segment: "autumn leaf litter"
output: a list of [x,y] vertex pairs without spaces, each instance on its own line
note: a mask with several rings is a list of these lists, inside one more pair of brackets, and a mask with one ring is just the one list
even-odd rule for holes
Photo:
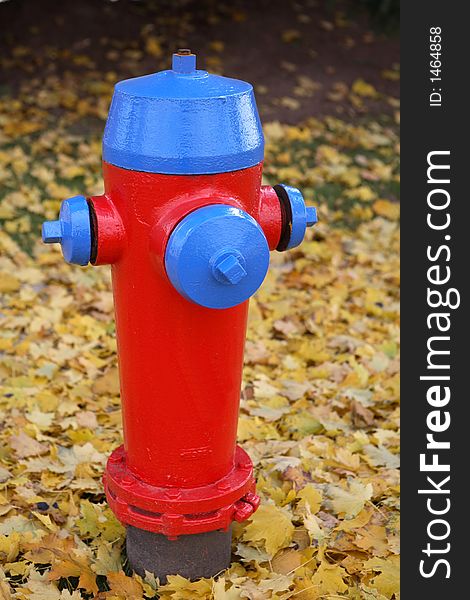
[[[308,202],[317,204],[321,221],[298,250],[272,256],[270,274],[251,304],[239,425],[239,439],[254,461],[262,505],[249,522],[235,525],[233,564],[219,579],[189,582],[176,575],[163,587],[149,574],[143,579],[122,569],[124,532],[105,502],[101,479],[107,455],[122,441],[112,296],[108,268],[75,268],[64,263],[59,251],[39,244],[39,221],[55,217],[62,198],[79,193],[101,192],[99,136],[74,133],[75,125],[88,116],[104,120],[114,79],[111,73],[102,77],[99,86],[91,70],[87,98],[80,97],[75,86],[41,82],[25,84],[15,100],[1,97],[0,216],[4,223],[0,238],[1,363],[0,522],[1,598],[50,600],[88,598],[147,598],[284,599],[313,600],[331,598],[389,600],[398,599],[399,389],[399,320],[398,205],[393,194],[398,184],[398,141],[394,123],[366,120],[351,124],[335,118],[311,119],[296,127],[267,122],[266,183],[284,181],[304,188]],[[352,85],[351,95],[373,98],[373,88],[361,80]]]

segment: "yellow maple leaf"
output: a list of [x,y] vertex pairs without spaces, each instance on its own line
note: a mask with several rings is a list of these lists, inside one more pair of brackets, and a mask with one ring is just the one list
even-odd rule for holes
[[158,38],[154,36],[149,36],[146,41],[146,49],[147,53],[151,55],[151,56],[158,57],[162,56],[163,53],[160,42]]
[[358,547],[370,552],[375,556],[386,556],[389,552],[388,540],[386,530],[384,526],[375,525],[371,525],[366,528],[357,531],[357,539],[355,543]]
[[321,525],[320,519],[313,514],[312,514],[307,503],[304,519],[303,518],[304,525],[309,534],[311,540],[317,542],[319,546],[323,546],[325,541],[328,537],[328,535]]
[[386,218],[390,220],[398,220],[400,216],[400,206],[398,203],[394,203],[384,199],[380,199],[373,203],[372,207],[375,213]]
[[368,510],[364,509],[355,517],[350,519],[346,519],[339,523],[337,529],[340,531],[350,532],[356,529],[364,527],[370,520],[372,516],[372,510]]
[[17,291],[20,287],[20,281],[13,275],[7,272],[2,271],[0,274],[0,293],[8,293]]
[[329,486],[327,492],[330,498],[330,503],[332,510],[338,514],[344,514],[346,519],[353,518],[360,513],[364,506],[365,502],[371,499],[373,490],[372,483],[364,484],[357,480],[353,480],[349,483],[348,490],[338,486]]
[[0,536],[0,556],[3,562],[10,562],[14,561],[17,557],[19,553],[20,549],[20,534],[17,532],[12,532],[9,536],[3,535]]
[[312,578],[311,583],[313,587],[314,598],[320,598],[328,595],[341,593],[346,591],[348,586],[345,583],[343,578],[347,575],[346,571],[338,565],[333,565],[323,560]]
[[298,492],[297,491],[297,496],[300,500],[298,506],[300,509],[304,508],[308,504],[310,509],[313,514],[317,513],[320,509],[322,501],[322,496],[321,492],[317,490],[313,484],[309,483]]
[[213,589],[211,580],[203,579],[193,582],[179,575],[171,575],[167,577],[168,583],[159,589],[159,593],[171,593],[169,597],[173,600],[194,600],[197,598],[210,598],[212,594]]
[[399,566],[400,568],[399,556],[391,556],[386,559],[378,558],[372,558],[364,563],[364,568],[379,572],[380,574],[374,577],[370,584],[382,594],[388,598],[399,591],[400,583]]
[[141,585],[136,579],[126,576],[121,570],[120,572],[108,573],[107,578],[110,589],[111,592],[124,600],[138,600],[143,598],[143,590]]
[[238,440],[242,442],[251,439],[259,440],[278,439],[280,437],[274,425],[266,422],[256,417],[255,418],[251,417],[250,418],[240,417],[238,425]]
[[55,533],[58,529],[51,519],[50,515],[45,515],[40,513],[36,511],[32,511],[32,514],[49,530]]
[[57,580],[63,577],[79,577],[78,587],[83,588],[87,591],[95,594],[99,591],[96,581],[96,574],[91,570],[88,556],[82,550],[72,549],[69,551],[64,551],[58,548],[50,548],[53,555],[53,564],[51,569],[48,573],[49,580]]
[[369,186],[363,185],[356,188],[351,189],[344,192],[344,196],[350,198],[359,200],[363,202],[368,202],[376,198],[376,195],[372,189]]
[[251,519],[245,530],[243,540],[251,542],[263,542],[268,553],[274,556],[280,549],[287,546],[291,541],[294,527],[289,517],[284,511],[273,505],[266,504],[261,506]]
[[300,552],[291,548],[289,548],[278,553],[271,563],[273,571],[276,573],[286,575],[293,573],[301,566],[302,562],[302,556]]
[[326,145],[319,145],[316,154],[316,161],[319,163],[324,163],[332,165],[346,164],[350,163],[350,159],[347,155],[340,153],[337,149],[332,146]]
[[120,570],[121,566],[121,549],[119,545],[114,545],[108,542],[99,542],[97,550],[96,559],[95,563],[92,565],[93,571],[99,575],[106,575],[110,572],[116,572]]
[[46,445],[39,442],[33,438],[27,435],[23,430],[17,435],[10,436],[10,444],[16,455],[20,458],[39,455],[47,453],[48,449]]
[[352,92],[360,96],[364,97],[373,98],[377,97],[378,94],[376,90],[373,85],[367,83],[363,79],[359,78],[353,83],[352,88]]

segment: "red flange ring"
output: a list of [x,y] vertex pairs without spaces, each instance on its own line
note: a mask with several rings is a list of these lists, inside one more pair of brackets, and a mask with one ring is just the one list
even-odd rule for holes
[[194,488],[160,487],[153,486],[137,478],[127,467],[124,447],[120,446],[109,457],[103,480],[108,503],[120,522],[150,531],[163,534],[171,538],[180,535],[201,533],[221,529],[227,529],[234,520],[241,522],[249,518],[259,506],[259,498],[255,493],[255,483],[251,459],[243,449],[237,446],[235,454],[234,466],[227,476],[207,485]]

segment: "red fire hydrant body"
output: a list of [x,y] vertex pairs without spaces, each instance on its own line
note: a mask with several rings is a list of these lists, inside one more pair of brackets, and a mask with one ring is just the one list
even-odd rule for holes
[[[283,250],[301,243],[306,227],[316,221],[313,209],[306,209],[299,191],[287,186],[261,186],[263,142],[251,86],[195,70],[193,55],[181,51],[174,58],[173,70],[150,76],[158,80],[135,79],[118,85],[105,132],[103,173],[106,192],[100,197],[77,197],[64,202],[59,221],[44,224],[43,237],[46,242],[60,241],[67,261],[82,264],[111,264],[115,309],[125,444],[111,453],[104,478],[107,500],[120,521],[128,526],[128,553],[131,564],[138,572],[151,571],[164,579],[167,574],[178,573],[191,577],[215,575],[230,561],[230,524],[249,518],[259,505],[250,458],[236,443],[236,437],[248,303],[248,299],[260,285],[268,268],[269,250]],[[175,145],[173,155],[166,149]]]
[[[261,167],[257,166],[234,173],[186,177],[141,173],[104,165],[105,197],[92,199],[98,221],[101,214],[100,200],[107,209],[110,197],[122,224],[109,226],[130,236],[133,242],[125,245],[123,237],[118,236],[119,258],[112,266],[122,398],[125,451],[116,453],[124,462],[113,463],[105,478],[111,505],[120,519],[137,527],[152,526],[157,531],[171,536],[206,531],[206,523],[217,523],[224,529],[232,522],[235,503],[254,488],[250,461],[241,449],[235,462],[235,446],[247,315],[248,301],[224,310],[216,310],[191,303],[178,293],[166,276],[161,258],[164,239],[178,221],[195,207],[213,204],[215,197],[221,203],[242,208],[257,219],[259,210]],[[152,486],[149,502],[144,500],[145,492],[137,489],[139,480]],[[202,487],[199,499],[184,491]],[[128,478],[129,482],[123,492],[122,478]],[[100,263],[100,249],[98,245],[96,262]],[[275,235],[275,223],[268,223]],[[154,501],[160,502],[156,511]]]

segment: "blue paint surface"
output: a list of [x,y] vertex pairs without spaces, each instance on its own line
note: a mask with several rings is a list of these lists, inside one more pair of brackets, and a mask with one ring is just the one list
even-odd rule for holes
[[264,154],[264,140],[252,86],[245,82],[216,75],[195,69],[195,55],[174,55],[173,69],[119,82],[115,87],[103,141],[103,159],[116,166],[132,170],[169,174],[208,174],[225,172],[251,167],[262,161]]
[[303,196],[299,189],[285,184],[280,184],[287,193],[289,199],[292,215],[292,224],[290,238],[286,250],[299,246],[303,241],[307,227],[313,226],[317,221],[317,215],[315,207],[306,207]]
[[261,228],[252,217],[240,209],[224,205],[211,205],[195,210],[187,216],[176,226],[169,239],[165,255],[165,264],[167,275],[174,286],[182,296],[195,303],[208,308],[223,309],[235,306],[249,299],[260,286],[266,275],[269,264],[269,250],[267,241]]
[[85,197],[80,195],[67,199],[62,202],[58,221],[45,221],[42,226],[42,238],[45,243],[61,243],[62,252],[66,262],[83,266],[87,265],[90,259],[92,242],[91,237],[91,230],[89,208]]

